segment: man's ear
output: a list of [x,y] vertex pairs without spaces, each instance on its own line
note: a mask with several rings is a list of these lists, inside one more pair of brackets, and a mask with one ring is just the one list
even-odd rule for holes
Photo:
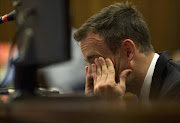
[[131,39],[125,39],[124,41],[123,39],[122,45],[120,46],[122,46],[124,51],[122,52],[124,52],[126,56],[129,61],[133,59],[135,53],[136,47],[134,43]]

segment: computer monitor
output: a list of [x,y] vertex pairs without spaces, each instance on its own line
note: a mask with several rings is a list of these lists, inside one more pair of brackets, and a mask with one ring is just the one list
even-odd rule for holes
[[29,92],[34,94],[34,90],[37,86],[36,73],[37,69],[45,66],[57,63],[66,61],[70,59],[70,35],[69,12],[68,14],[69,4],[68,0],[15,0],[16,4],[16,27],[17,31],[15,40],[17,40],[17,45],[19,53],[19,57],[14,61],[15,69],[16,67],[15,74],[15,87],[16,91],[20,90],[23,93]]
[[69,3],[68,0],[21,0],[21,2],[18,7],[17,5],[16,12],[17,33],[16,37],[17,36],[16,40],[18,41],[19,57],[16,61],[16,63],[26,65],[35,65],[39,67],[41,67],[45,66],[59,62],[62,62],[67,60],[70,59],[70,27],[69,20],[68,7]]

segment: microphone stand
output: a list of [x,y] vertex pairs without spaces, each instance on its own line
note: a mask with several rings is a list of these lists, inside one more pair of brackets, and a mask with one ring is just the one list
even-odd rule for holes
[[23,66],[19,64],[16,64],[15,67],[15,93],[14,98],[20,98],[34,96],[36,95],[37,82],[36,75],[37,67],[35,66]]

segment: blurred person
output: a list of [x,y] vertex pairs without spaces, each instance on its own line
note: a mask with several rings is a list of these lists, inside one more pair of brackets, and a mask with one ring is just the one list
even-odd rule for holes
[[85,60],[89,65],[85,67],[86,75],[86,80],[85,93],[88,94],[92,93],[106,98],[118,98],[122,101],[126,92],[130,92],[137,95],[139,101],[147,103],[153,100],[159,100],[168,99],[174,101],[179,100],[180,94],[180,62],[173,62],[169,56],[167,51],[160,53],[155,52],[150,40],[149,30],[146,23],[143,19],[141,13],[137,10],[130,3],[126,2],[127,3],[117,3],[103,9],[98,13],[89,18],[79,29],[75,32],[74,37],[77,42],[80,42],[80,47]]

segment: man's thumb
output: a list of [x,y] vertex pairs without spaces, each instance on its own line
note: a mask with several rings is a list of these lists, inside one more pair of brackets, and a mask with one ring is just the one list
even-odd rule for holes
[[126,69],[124,70],[123,70],[119,76],[120,85],[125,86],[125,82],[127,77],[132,71],[131,69]]

